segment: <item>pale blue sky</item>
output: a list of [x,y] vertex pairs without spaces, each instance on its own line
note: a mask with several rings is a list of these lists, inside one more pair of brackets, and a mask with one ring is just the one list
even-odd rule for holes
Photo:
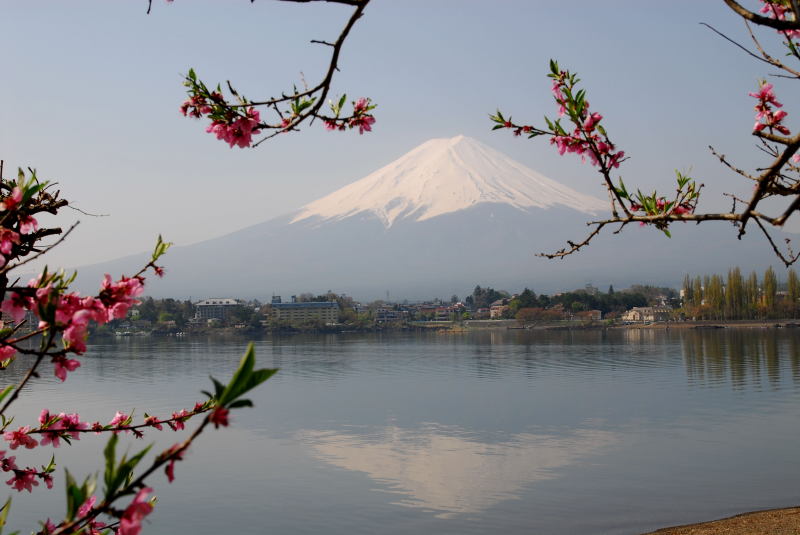
[[[328,48],[307,43],[311,39],[334,39],[351,9],[342,6],[285,4],[266,0],[176,0],[171,4],[155,0],[153,14],[146,16],[146,0],[65,2],[25,0],[0,4],[0,155],[10,166],[35,165],[43,176],[58,179],[66,195],[84,210],[112,215],[96,220],[70,211],[65,218],[83,220],[74,238],[50,258],[66,265],[98,261],[148,249],[158,233],[182,245],[224,234],[287,212],[362,177],[428,139],[463,134],[477,138],[550,177],[603,198],[594,169],[569,157],[561,157],[545,142],[516,139],[505,133],[491,133],[487,115],[498,107],[522,120],[541,121],[542,114],[555,114],[545,73],[551,56],[582,75],[593,108],[604,114],[610,135],[632,159],[620,169],[627,183],[672,190],[673,169],[689,170],[709,187],[702,208],[719,209],[729,206],[718,197],[721,191],[747,191],[747,185],[715,162],[706,147],[712,144],[747,169],[762,162],[749,134],[753,121],[752,99],[746,96],[766,70],[698,23],[704,20],[744,42],[744,25],[718,0],[668,1],[551,2],[499,0],[373,0],[345,47],[334,91],[373,98],[379,105],[373,134],[330,133],[317,126],[308,131],[275,139],[254,150],[231,149],[204,131],[205,124],[183,118],[177,110],[184,97],[180,74],[192,67],[209,83],[230,78],[246,96],[259,99],[290,88],[302,71],[311,84],[317,81],[327,60]],[[777,84],[778,94],[789,112],[788,126],[800,129],[798,101],[785,85]]]

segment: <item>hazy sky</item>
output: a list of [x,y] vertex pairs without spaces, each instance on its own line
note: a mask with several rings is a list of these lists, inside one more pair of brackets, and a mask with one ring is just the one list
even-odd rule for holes
[[[10,167],[33,165],[43,177],[58,180],[66,197],[86,211],[111,215],[96,219],[68,210],[62,222],[83,221],[73,238],[51,256],[50,264],[79,265],[149,249],[158,233],[181,245],[224,234],[285,213],[366,175],[428,139],[464,134],[478,139],[554,179],[603,198],[594,169],[569,157],[560,157],[545,141],[517,139],[506,133],[491,133],[487,114],[499,107],[516,119],[536,122],[555,112],[546,75],[550,57],[581,74],[593,108],[603,113],[609,134],[632,159],[620,170],[627,183],[671,191],[675,168],[691,172],[708,186],[702,208],[727,209],[720,191],[747,191],[748,185],[717,163],[706,148],[710,143],[748,169],[763,162],[752,140],[753,100],[746,95],[766,73],[761,65],[699,24],[706,21],[743,42],[747,37],[743,23],[719,0],[537,2],[529,0],[374,0],[346,43],[334,92],[373,98],[379,105],[372,134],[326,132],[318,125],[298,134],[281,136],[254,150],[231,149],[205,132],[205,123],[183,118],[177,110],[185,95],[180,76],[192,66],[208,83],[231,79],[248,98],[264,98],[292,88],[302,74],[315,84],[328,60],[328,48],[307,43],[311,39],[334,39],[351,10],[345,6],[288,4],[265,0],[176,0],[171,4],[157,0],[149,17],[145,0],[64,2],[25,0],[0,4],[0,155]],[[789,128],[800,128],[798,99],[779,83],[777,93],[787,107]]]

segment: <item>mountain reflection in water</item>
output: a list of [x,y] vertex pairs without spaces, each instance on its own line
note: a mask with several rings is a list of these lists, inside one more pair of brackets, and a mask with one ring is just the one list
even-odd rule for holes
[[478,440],[458,428],[423,423],[417,430],[388,426],[368,435],[309,430],[298,433],[298,439],[309,447],[314,457],[337,467],[366,474],[376,483],[403,497],[395,504],[432,510],[443,518],[462,513],[476,513],[504,500],[517,498],[518,492],[533,483],[558,477],[557,469],[573,464],[599,452],[618,440],[612,432],[594,429],[578,429],[561,436],[524,433],[515,434],[500,442],[491,443]]

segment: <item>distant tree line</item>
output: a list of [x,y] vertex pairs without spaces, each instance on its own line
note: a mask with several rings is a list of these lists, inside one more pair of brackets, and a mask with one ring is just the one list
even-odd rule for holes
[[150,321],[154,323],[159,322],[175,321],[177,327],[184,327],[194,315],[194,306],[190,301],[186,300],[182,301],[170,298],[164,299],[154,299],[150,297],[141,298],[141,303],[136,309],[138,312],[138,319]]
[[508,318],[518,318],[521,310],[530,319],[556,319],[544,311],[556,309],[572,312],[599,310],[605,315],[612,313],[619,313],[634,307],[660,303],[661,299],[676,300],[678,295],[675,289],[651,286],[636,285],[622,291],[615,291],[611,285],[608,292],[577,290],[551,296],[544,294],[538,295],[528,288],[516,296],[511,296],[508,292],[487,287],[476,286],[472,294],[465,298],[465,305],[474,310],[490,307],[493,302],[506,299],[509,308],[504,316]]
[[737,266],[728,270],[727,277],[718,274],[699,276],[685,275],[682,286],[683,310],[686,316],[695,318],[721,320],[784,318],[796,318],[798,314],[798,299],[800,299],[800,281],[795,271],[791,268],[787,273],[787,282],[780,284],[774,271],[770,266],[764,273],[761,278],[753,271],[745,278]]

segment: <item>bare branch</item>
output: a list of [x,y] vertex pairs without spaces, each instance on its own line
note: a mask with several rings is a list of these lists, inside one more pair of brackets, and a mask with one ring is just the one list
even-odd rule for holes
[[709,24],[704,22],[699,23],[708,28],[715,33],[724,39],[728,41],[734,45],[739,48],[752,57],[760,61],[770,64],[774,65],[775,64],[763,57],[761,57],[748,49],[747,48],[718,30]]
[[709,145],[708,149],[709,148],[713,155],[717,157],[720,161],[720,162],[733,171],[753,181],[757,181],[758,179],[741,169],[734,166],[729,162],[727,160],[725,155],[717,153],[713,147]]
[[800,72],[787,66],[786,64],[768,54],[757,39],[749,23],[745,20],[745,25],[750,35],[752,40],[762,56],[762,59],[768,63],[774,66],[792,74],[794,76],[780,75],[773,75],[775,76],[791,78],[795,78],[800,77]]
[[563,258],[578,251],[589,244],[592,239],[598,235],[606,224],[607,223],[598,223],[596,227],[581,243],[576,243],[568,240],[568,247],[563,248],[553,253],[540,253],[536,255],[547,258],[549,259]]
[[347,5],[356,6],[362,5],[368,3],[369,0],[278,0],[284,2],[303,3],[324,2],[331,3],[335,3]]
[[775,254],[779,257],[786,267],[788,267],[798,260],[800,257],[800,252],[796,255],[792,255],[791,250],[789,252],[789,257],[787,258],[783,253],[777,246],[769,233],[762,223],[756,218],[756,224],[762,231],[769,243],[772,247]]

